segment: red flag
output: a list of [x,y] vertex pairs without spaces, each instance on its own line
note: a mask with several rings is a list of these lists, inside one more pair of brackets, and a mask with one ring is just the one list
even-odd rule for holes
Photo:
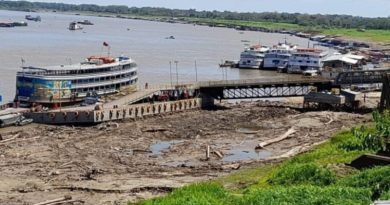
[[103,46],[109,47],[108,46],[110,45],[106,42],[103,42]]

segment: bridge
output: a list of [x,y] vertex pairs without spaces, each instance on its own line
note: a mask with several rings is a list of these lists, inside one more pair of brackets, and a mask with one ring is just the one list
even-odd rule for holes
[[341,85],[364,84],[373,84],[382,83],[383,79],[383,75],[384,75],[390,72],[390,69],[376,69],[374,70],[368,70],[350,71],[340,72],[336,78],[334,84]]
[[212,81],[201,82],[197,84],[199,91],[203,98],[227,99],[235,99],[258,98],[282,97],[297,96],[303,96],[313,90],[319,91],[328,90],[335,87],[330,80],[321,78],[304,78],[297,80],[290,80],[283,78],[275,78],[271,79],[260,79],[238,80]]

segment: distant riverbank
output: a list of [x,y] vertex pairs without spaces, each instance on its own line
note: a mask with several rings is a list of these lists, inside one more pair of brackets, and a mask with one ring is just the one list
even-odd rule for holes
[[154,21],[172,23],[182,23],[218,27],[225,27],[237,29],[255,30],[265,32],[270,32],[294,34],[301,32],[316,35],[326,35],[333,36],[348,40],[359,41],[363,41],[371,44],[374,46],[390,46],[390,30],[359,29],[333,28],[326,29],[318,27],[302,26],[297,24],[283,23],[265,22],[253,21],[233,20],[202,18],[192,18],[184,17],[180,18],[163,16],[148,16],[126,15],[123,14],[117,15],[109,13],[81,12],[72,11],[70,12],[62,12],[65,14],[106,17],[113,18],[124,18],[140,20]]

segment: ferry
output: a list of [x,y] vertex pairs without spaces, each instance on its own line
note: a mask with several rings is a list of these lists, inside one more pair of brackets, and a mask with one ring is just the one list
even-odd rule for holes
[[244,68],[259,69],[262,67],[265,53],[269,50],[269,48],[265,46],[259,45],[255,45],[245,49],[240,55],[239,68]]
[[137,69],[137,63],[128,57],[121,56],[116,58],[108,57],[99,57],[91,56],[83,62],[77,64],[42,67],[31,67],[33,66],[23,67],[22,71],[17,72],[16,94],[15,101],[28,104],[36,103],[52,107],[58,107],[58,105],[75,104],[84,100],[85,97],[95,95],[99,96],[113,94],[125,89],[136,89],[136,85],[138,80]]
[[297,46],[295,45],[284,43],[278,43],[280,44],[274,46],[269,50],[267,52],[264,57],[264,63],[263,68],[268,69],[275,69],[286,68],[288,64],[289,59],[291,55],[291,53],[297,49]]
[[319,72],[320,72],[323,66],[323,60],[327,55],[328,53],[320,49],[308,48],[299,48],[295,50],[297,51],[292,52],[291,56],[289,59],[287,70],[288,73],[302,73],[308,70]]

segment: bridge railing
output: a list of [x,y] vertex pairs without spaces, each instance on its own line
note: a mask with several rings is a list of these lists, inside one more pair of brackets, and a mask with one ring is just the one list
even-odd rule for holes
[[205,81],[199,82],[197,83],[198,87],[210,87],[231,86],[238,86],[266,84],[277,84],[281,83],[286,84],[292,84],[296,83],[297,84],[308,83],[325,82],[329,82],[329,80],[321,78],[305,78],[293,80],[288,79],[284,78],[270,78],[266,79],[255,79],[235,80],[231,80],[211,81]]

